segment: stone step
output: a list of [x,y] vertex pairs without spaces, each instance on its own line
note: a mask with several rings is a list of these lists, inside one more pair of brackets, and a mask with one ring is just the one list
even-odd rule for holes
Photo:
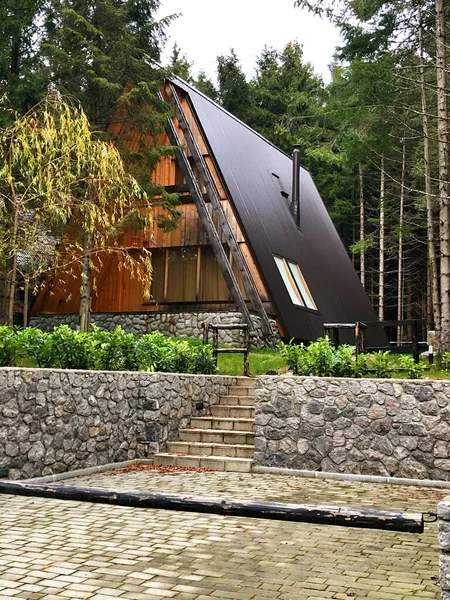
[[228,390],[228,394],[232,396],[252,396],[254,393],[254,388],[252,387],[241,385],[238,385],[234,386],[229,386]]
[[255,396],[244,396],[230,395],[228,396],[221,396],[219,399],[219,404],[222,405],[247,406],[255,406]]
[[237,386],[244,387],[254,390],[255,386],[255,379],[243,377],[239,377],[236,382]]
[[235,431],[252,432],[254,428],[254,419],[248,418],[227,418],[205,417],[196,417],[191,419],[191,427],[198,429],[226,430]]
[[254,419],[255,415],[255,408],[251,406],[227,405],[223,405],[219,404],[211,406],[211,415],[214,417],[228,418],[232,417],[237,418],[250,418]]
[[191,455],[222,456],[223,457],[253,458],[254,454],[254,447],[251,445],[247,445],[217,444],[180,442],[168,442],[168,453]]
[[240,472],[251,472],[252,459],[242,458],[228,458],[217,456],[208,456],[210,457],[190,455],[190,456],[167,453],[159,453],[154,456],[154,464],[167,466],[169,465],[189,467],[200,468],[207,468],[219,471]]
[[187,428],[180,430],[180,441],[192,443],[198,442],[205,443],[221,444],[242,445],[254,445],[254,435],[255,434],[243,431],[218,430],[206,429]]

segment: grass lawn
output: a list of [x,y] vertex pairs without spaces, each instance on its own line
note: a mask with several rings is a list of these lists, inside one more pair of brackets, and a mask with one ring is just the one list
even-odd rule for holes
[[[277,350],[255,350],[250,351],[249,366],[251,376],[264,375],[271,371],[282,373],[287,371],[287,367],[285,361]],[[243,354],[219,354],[218,359],[218,373],[222,375],[235,375],[233,376],[243,375],[243,367],[244,363]]]
[[[269,372],[276,372],[281,375],[289,370],[284,360],[278,350],[270,350],[254,350],[250,352],[250,376],[266,375]],[[225,375],[239,376],[243,375],[243,354],[219,354],[218,359],[218,374]],[[427,359],[422,358],[421,363],[427,367],[423,374],[423,379],[450,379],[450,372],[435,365],[429,367]],[[390,361],[392,368],[398,367],[399,359],[399,355],[390,355]],[[401,372],[392,372],[390,376],[393,378],[403,378],[406,376]]]

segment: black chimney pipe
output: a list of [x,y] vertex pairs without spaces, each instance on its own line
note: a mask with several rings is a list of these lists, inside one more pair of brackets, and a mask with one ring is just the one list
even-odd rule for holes
[[300,227],[300,145],[296,144],[295,143],[292,157],[293,159],[292,193],[291,209],[293,217],[297,227]]

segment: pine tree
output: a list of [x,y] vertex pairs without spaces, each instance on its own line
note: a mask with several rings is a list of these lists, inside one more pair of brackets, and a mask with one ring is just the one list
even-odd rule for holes
[[162,186],[153,186],[148,175],[154,169],[162,154],[171,151],[166,147],[148,146],[148,138],[155,140],[163,130],[170,112],[168,106],[158,98],[157,93],[166,74],[157,64],[165,37],[164,31],[173,17],[155,21],[155,13],[160,0],[50,0],[46,7],[45,20],[45,37],[41,44],[41,52],[46,65],[47,78],[61,93],[73,96],[79,100],[94,130],[106,132],[105,138],[114,140],[129,170],[150,197],[160,195],[162,199],[156,202],[166,210],[160,221],[161,226],[172,228],[176,226],[178,214],[176,208],[177,196],[166,193]]
[[193,78],[191,74],[192,63],[189,62],[185,54],[182,53],[178,45],[175,43],[172,50],[172,54],[170,58],[169,64],[170,72],[174,75],[183,79],[188,82],[193,83]]
[[197,78],[194,82],[194,86],[201,92],[213,100],[217,102],[219,98],[219,94],[213,82],[209,79],[204,71],[200,71]]
[[[10,104],[18,114],[23,114],[35,104],[45,88],[44,80],[40,69],[41,61],[39,54],[39,21],[44,4],[44,0],[23,0],[19,2],[12,0],[3,0],[0,4],[0,97],[7,93]],[[6,124],[11,113],[3,112],[1,117]]]
[[218,97],[220,104],[228,111],[241,120],[246,121],[249,109],[250,99],[249,87],[239,61],[239,60],[232,48],[228,56],[219,56],[217,59],[217,69],[219,86]]

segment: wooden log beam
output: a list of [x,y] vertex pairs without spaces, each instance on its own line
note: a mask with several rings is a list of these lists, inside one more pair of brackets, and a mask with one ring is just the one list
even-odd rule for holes
[[216,352],[221,353],[247,353],[248,351],[248,347],[236,348],[232,348],[226,347],[228,348],[218,348],[217,347]]
[[[244,321],[248,324],[249,328],[253,330],[254,326],[248,309],[223,247],[222,242],[216,228],[208,209],[186,154],[184,150],[178,133],[171,119],[169,119],[167,125],[166,131],[171,144],[177,147],[176,156],[181,170],[186,181],[203,225],[207,235],[215,256],[233,300],[241,313]],[[164,101],[162,93],[158,92],[159,98]]]
[[425,321],[422,319],[406,319],[402,320],[393,320],[371,321],[366,321],[366,325],[380,325],[384,327],[388,327],[407,326],[413,325],[416,323],[422,325]]
[[192,512],[230,516],[314,523],[350,527],[356,527],[415,533],[423,533],[424,521],[422,513],[410,513],[383,511],[364,508],[353,508],[322,505],[292,504],[278,502],[231,500],[224,498],[209,498],[190,496],[157,494],[145,492],[125,492],[85,487],[37,484],[21,482],[0,481],[0,494],[47,498],[59,500],[88,502],[145,509],[157,509]]
[[[392,354],[409,354],[413,353],[413,345],[410,343],[405,343],[400,346],[375,346],[365,347],[365,352],[369,352],[388,351]],[[419,350],[422,350],[424,353],[428,348],[426,343],[419,342]]]
[[355,329],[357,325],[361,328],[363,329],[368,328],[366,324],[361,322],[357,322],[355,323],[325,323],[324,326],[325,329]]
[[187,144],[198,170],[199,175],[206,190],[208,199],[209,199],[216,215],[220,231],[223,232],[233,258],[241,275],[242,281],[251,303],[252,308],[257,312],[261,320],[261,324],[262,330],[265,335],[271,335],[272,331],[269,320],[257,288],[254,282],[246,261],[244,257],[227,218],[221,202],[220,197],[213,179],[184,113],[179,97],[174,86],[170,83],[169,87],[171,93],[170,100],[176,112],[177,118],[184,135]]
[[243,331],[248,329],[248,326],[245,324],[225,325],[211,324],[209,324],[209,328],[211,329],[228,330],[241,330]]

